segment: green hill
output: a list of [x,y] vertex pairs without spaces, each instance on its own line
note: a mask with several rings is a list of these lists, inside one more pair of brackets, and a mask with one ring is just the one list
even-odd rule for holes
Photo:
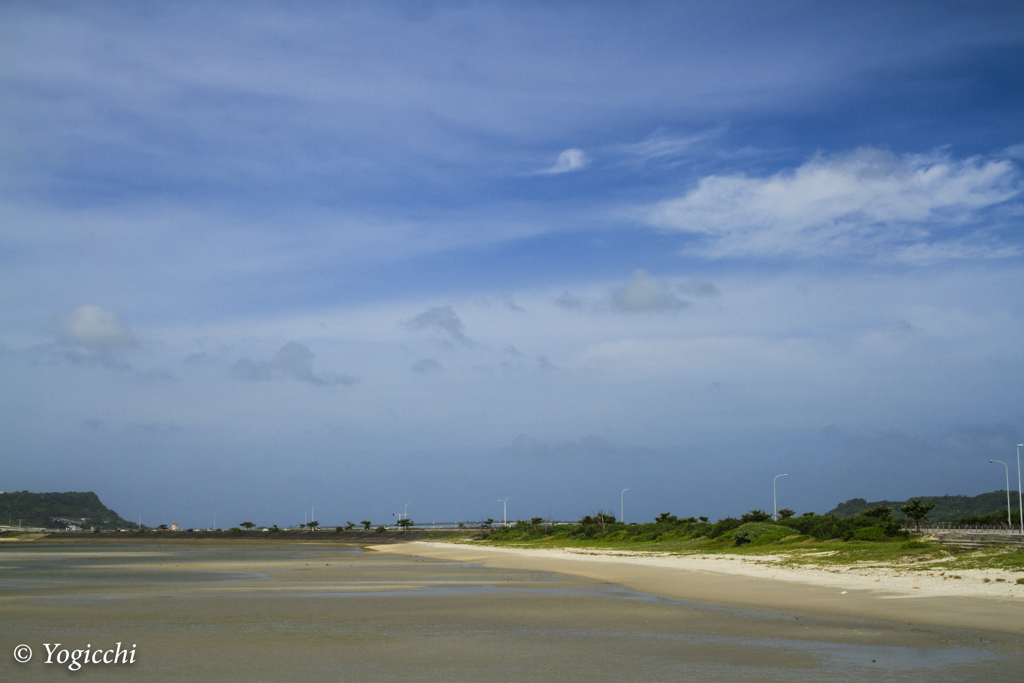
[[21,491],[0,494],[0,524],[19,525],[29,527],[66,528],[71,524],[85,528],[95,527],[101,529],[135,529],[137,525],[123,519],[115,512],[106,507],[94,492],[36,493]]
[[[926,496],[914,497],[924,503],[935,503],[935,508],[927,515],[930,522],[948,522],[957,520],[995,516],[1005,522],[1007,506],[1006,491],[998,491],[973,497],[961,496]],[[902,519],[906,516],[898,510],[900,506],[906,505],[909,501],[878,501],[870,502],[857,497],[840,504],[826,514],[838,517],[851,517],[871,508],[881,505],[891,508],[895,518]],[[1016,491],[1011,491],[1011,504],[1014,520],[1018,517],[1018,500]]]

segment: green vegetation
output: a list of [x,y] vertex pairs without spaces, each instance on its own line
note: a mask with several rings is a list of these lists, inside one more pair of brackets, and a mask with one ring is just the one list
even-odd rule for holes
[[[1007,491],[997,491],[972,497],[962,496],[922,496],[904,501],[883,501],[869,502],[861,498],[855,498],[841,504],[826,514],[844,518],[859,515],[872,508],[885,507],[894,510],[893,515],[898,521],[909,517],[900,509],[915,500],[922,504],[935,504],[928,516],[929,522],[953,522],[983,524],[1005,524],[1007,519]],[[1019,524],[1019,512],[1017,506],[1017,492],[1011,492],[1011,506],[1014,522]]]
[[909,518],[915,521],[915,528],[919,529],[921,521],[927,519],[928,513],[935,507],[936,503],[923,503],[918,499],[913,499],[905,505],[898,508]]
[[487,533],[487,540],[508,542],[539,541],[591,541],[603,544],[661,544],[702,539],[707,543],[741,546],[748,544],[763,545],[791,537],[806,537],[821,541],[838,539],[868,541],[904,540],[908,535],[900,530],[900,524],[889,514],[878,511],[846,519],[810,514],[771,521],[771,516],[760,510],[751,510],[739,519],[727,518],[711,523],[707,517],[681,519],[668,512],[660,514],[652,523],[623,525],[610,515],[600,512],[584,517],[575,525],[544,525],[542,518],[532,518],[530,522],[520,521],[511,526],[493,529]]
[[970,551],[957,547],[911,540],[887,507],[876,506],[855,517],[845,519],[811,514],[772,521],[762,511],[753,510],[738,519],[726,518],[713,523],[707,518],[679,518],[666,511],[650,523],[625,525],[602,513],[586,516],[575,524],[545,525],[537,518],[484,532],[482,538],[486,542],[532,547],[565,547],[632,550],[678,554],[708,554],[769,555],[781,565],[896,566],[908,571],[942,571],[984,568],[1024,573],[1024,551],[1002,546]]
[[17,526],[20,518],[22,527],[67,528],[71,523],[86,529],[93,527],[103,530],[124,529],[136,529],[137,525],[121,518],[116,512],[107,508],[94,492],[36,493],[21,491],[0,494],[0,523]]
[[362,524],[365,530],[369,530],[372,524],[372,520],[363,520],[359,523]]

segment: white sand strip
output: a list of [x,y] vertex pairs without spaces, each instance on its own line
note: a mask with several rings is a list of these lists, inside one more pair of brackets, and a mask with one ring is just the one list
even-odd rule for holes
[[612,552],[572,549],[517,549],[478,545],[425,542],[371,546],[372,550],[383,552],[478,563],[488,566],[558,572],[611,582],[628,588],[668,598],[775,610],[802,611],[878,619],[915,624],[967,628],[1024,634],[1024,587],[1015,583],[1016,576],[1007,572],[969,570],[946,573],[958,575],[961,579],[945,578],[936,572],[867,568],[794,568],[777,566],[778,557],[688,556],[650,553]]

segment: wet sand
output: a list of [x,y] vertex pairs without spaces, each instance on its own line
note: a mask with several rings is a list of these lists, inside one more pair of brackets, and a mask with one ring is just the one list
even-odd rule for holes
[[[671,587],[624,575],[621,581],[596,575],[608,571],[601,562],[579,563],[571,571],[523,557],[521,566],[508,559],[424,557],[428,550],[413,545],[389,546],[386,553],[332,545],[175,545],[116,543],[37,544],[0,546],[0,680],[38,681],[71,675],[88,680],[188,681],[601,681],[610,680],[917,681],[940,675],[966,681],[1018,680],[1024,640],[1018,633],[901,623],[805,609],[803,603],[777,609],[721,587],[698,598],[671,594]],[[88,665],[73,674],[57,664],[45,665],[44,642],[72,648],[137,645],[135,665]],[[18,665],[10,654],[21,642],[33,648],[33,661]],[[433,552],[472,551],[433,545]]]
[[525,568],[564,573],[612,583],[666,598],[761,609],[783,610],[874,619],[919,626],[937,626],[1024,635],[1024,585],[983,583],[974,574],[984,573],[964,571],[974,582],[944,580],[921,572],[914,576],[892,576],[891,570],[845,571],[841,568],[829,571],[773,567],[755,556],[746,561],[736,556],[700,557],[644,553],[575,552],[555,549],[516,549],[488,546],[424,542],[387,546],[370,546],[381,552],[479,563],[496,568]]

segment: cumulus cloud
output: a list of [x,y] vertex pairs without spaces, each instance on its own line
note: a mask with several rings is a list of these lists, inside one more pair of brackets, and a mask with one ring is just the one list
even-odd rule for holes
[[565,150],[560,153],[555,164],[549,168],[539,172],[540,174],[555,175],[579,170],[585,167],[589,163],[589,159],[583,150],[574,148]]
[[106,310],[97,305],[85,304],[58,314],[51,319],[49,327],[54,343],[46,348],[59,358],[76,365],[98,365],[115,370],[135,372],[134,368],[125,358],[125,352],[140,346],[139,340],[131,331],[128,326],[115,312]]
[[[900,156],[874,149],[862,149],[846,155],[814,157],[796,169],[761,178],[742,174],[704,177],[686,196],[657,203],[645,216],[652,225],[705,237],[693,250],[708,257],[753,256],[808,256],[841,253],[875,253],[892,245],[930,244],[942,239],[933,237],[935,230],[969,227],[983,212],[1021,194],[1018,175],[1011,161],[974,158],[958,161],[943,154],[911,154]],[[948,250],[948,257],[1010,254],[1007,249],[976,247],[974,252]]]
[[465,344],[471,343],[463,331],[463,323],[451,306],[433,307],[404,323],[405,327],[410,330],[439,330],[445,332],[453,338]]
[[612,306],[618,310],[628,312],[653,311],[679,309],[689,304],[675,295],[667,281],[653,276],[641,268],[634,272],[632,279],[625,285],[613,291],[611,297]]
[[237,377],[252,381],[267,381],[277,376],[283,376],[319,386],[351,385],[360,381],[356,377],[329,372],[314,373],[313,362],[315,355],[307,346],[293,341],[284,345],[269,362],[242,358],[230,367],[230,372]]
[[91,349],[126,348],[137,347],[139,343],[126,324],[116,313],[104,309],[97,305],[85,304],[56,315],[51,322],[51,327],[57,341],[63,345]]
[[430,358],[425,358],[419,360],[414,363],[411,369],[414,372],[420,374],[427,374],[440,371],[444,368],[441,363],[434,359]]

